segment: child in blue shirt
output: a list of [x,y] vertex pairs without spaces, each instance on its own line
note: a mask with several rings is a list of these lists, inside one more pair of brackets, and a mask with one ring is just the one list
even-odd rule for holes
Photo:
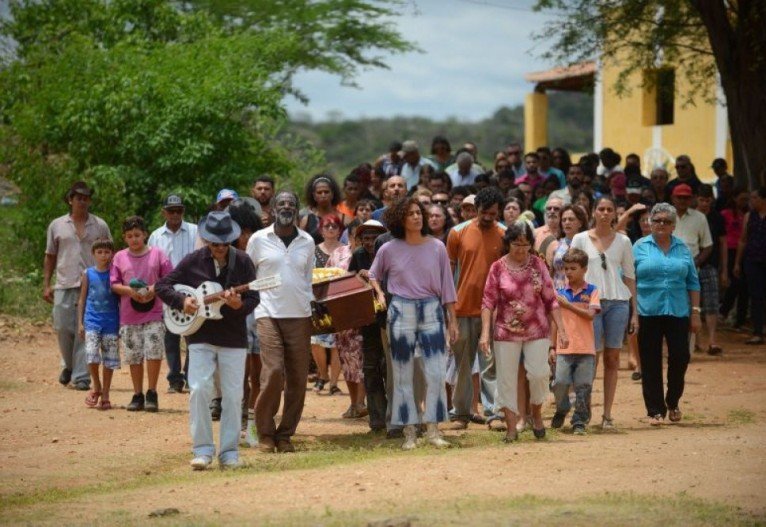
[[[78,331],[85,344],[86,360],[92,380],[92,388],[85,400],[86,406],[103,410],[111,409],[109,394],[114,369],[120,369],[120,359],[118,346],[119,320],[119,297],[112,292],[110,284],[110,270],[114,249],[113,241],[105,238],[95,240],[91,250],[94,256],[95,266],[87,268],[83,274],[78,310]],[[99,366],[103,362],[103,384],[99,377]]]

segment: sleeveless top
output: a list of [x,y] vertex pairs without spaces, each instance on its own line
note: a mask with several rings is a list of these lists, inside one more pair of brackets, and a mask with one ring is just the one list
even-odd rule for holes
[[111,291],[110,280],[110,269],[100,273],[95,267],[89,267],[86,271],[88,282],[88,288],[84,316],[84,326],[87,331],[98,331],[105,334],[117,334],[119,329],[119,297]]
[[751,209],[747,225],[747,231],[748,237],[744,252],[744,259],[748,261],[759,262],[766,262],[766,217],[762,217],[754,210]]

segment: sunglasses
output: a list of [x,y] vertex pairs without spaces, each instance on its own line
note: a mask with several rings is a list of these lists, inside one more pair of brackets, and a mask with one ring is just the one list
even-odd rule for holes
[[433,205],[434,204],[438,204],[445,205],[450,201],[448,200],[432,200]]
[[340,228],[339,227],[338,225],[333,223],[329,223],[324,225],[323,228],[324,229],[336,230]]
[[651,222],[652,224],[667,225],[672,225],[673,221],[669,219],[652,219]]
[[607,264],[606,257],[604,253],[599,253],[599,254],[601,261],[601,266],[603,270],[607,270]]

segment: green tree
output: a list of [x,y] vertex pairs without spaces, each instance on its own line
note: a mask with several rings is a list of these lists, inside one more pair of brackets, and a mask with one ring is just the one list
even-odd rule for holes
[[[290,79],[301,68],[321,68],[351,79],[355,65],[376,65],[372,59],[329,49],[306,50],[306,36],[280,25],[242,27],[199,8],[186,10],[167,0],[17,0],[10,3],[10,16],[0,22],[0,36],[14,44],[13,53],[5,55],[0,70],[0,159],[9,164],[9,174],[22,190],[22,219],[16,232],[31,245],[30,258],[37,260],[42,251],[45,223],[65,210],[60,197],[73,180],[84,179],[97,185],[97,210],[115,226],[125,215],[139,213],[155,220],[162,197],[170,191],[184,193],[193,218],[204,212],[216,190],[225,186],[246,192],[255,174],[275,173],[282,182],[298,186],[308,173],[324,165],[321,153],[284,128],[287,120],[282,101],[293,89]],[[378,49],[396,52],[410,49],[394,32],[359,36],[361,50],[376,43]],[[292,10],[291,3],[274,2],[262,17],[279,19]],[[334,28],[317,20],[314,39]],[[349,46],[355,38],[349,33],[344,39]]]
[[766,40],[766,3],[762,0],[538,0],[535,8],[556,10],[556,19],[548,24],[540,36],[553,44],[545,57],[561,63],[572,63],[597,57],[621,68],[616,87],[619,94],[627,89],[627,77],[633,72],[665,65],[675,68],[677,77],[684,78],[692,88],[688,93],[687,104],[714,91],[716,74],[720,74],[720,82],[726,99],[729,125],[734,151],[736,176],[752,185],[763,185],[766,181]]

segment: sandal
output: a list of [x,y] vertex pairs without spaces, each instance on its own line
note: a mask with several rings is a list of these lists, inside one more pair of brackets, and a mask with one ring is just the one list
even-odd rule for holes
[[329,395],[333,395],[342,393],[341,389],[336,385],[331,385],[329,392]]
[[104,411],[113,409],[112,408],[112,406],[109,400],[104,400],[102,399],[100,404],[97,409]]
[[486,420],[483,416],[473,413],[475,414],[471,414],[470,418],[470,422],[481,425],[486,424]]
[[85,399],[85,405],[90,408],[94,408],[98,406],[99,399],[101,396],[101,392],[90,391]]
[[318,378],[315,383],[313,390],[317,393],[321,392],[324,388],[325,384],[330,381],[319,378]]

